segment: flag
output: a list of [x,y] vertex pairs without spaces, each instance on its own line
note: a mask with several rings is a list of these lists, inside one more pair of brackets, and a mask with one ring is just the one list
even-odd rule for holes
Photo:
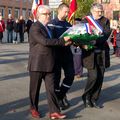
[[36,18],[36,14],[38,6],[43,4],[43,0],[33,0],[32,9],[32,13],[35,20]]
[[70,9],[68,16],[68,20],[70,23],[71,19],[75,13],[75,12],[77,9],[77,4],[76,0],[71,0],[70,3],[70,7],[69,5]]

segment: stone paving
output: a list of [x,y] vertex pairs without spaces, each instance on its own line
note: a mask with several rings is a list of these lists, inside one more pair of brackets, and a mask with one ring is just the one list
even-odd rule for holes
[[[27,70],[28,50],[29,48],[28,43],[19,44],[13,45],[15,44],[11,44],[3,43],[5,44],[0,44],[0,120],[34,120],[29,113],[29,76]],[[105,106],[101,109],[89,108],[85,109],[82,101],[81,98],[82,93],[83,93],[86,80],[86,76],[87,74],[85,68],[84,71],[84,76],[80,79],[75,79],[70,91],[69,91],[68,95],[67,95],[70,102],[71,106],[68,110],[64,111],[61,112],[64,113],[68,116],[65,120],[120,120],[120,58],[115,57],[115,55],[111,55],[111,66],[110,68],[106,70],[103,87],[102,90],[100,98],[98,102],[102,105]],[[41,90],[39,106],[39,108],[41,115],[41,120],[49,120],[48,115],[48,107],[46,99],[46,95],[44,86],[44,82],[43,82]],[[112,50],[111,48],[111,52],[112,54]]]

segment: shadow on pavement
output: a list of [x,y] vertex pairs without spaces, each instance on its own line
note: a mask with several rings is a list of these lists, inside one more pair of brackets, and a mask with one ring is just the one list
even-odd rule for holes
[[7,59],[9,60],[6,59],[0,60],[0,64],[7,64],[11,63],[20,62],[28,60],[28,58],[20,58],[16,59],[15,60],[13,59]]
[[120,84],[119,84],[112,86],[108,88],[103,89],[101,93],[100,100],[99,98],[99,103],[102,105],[107,102],[112,101],[118,99],[120,99]]
[[0,81],[7,80],[12,80],[10,79],[15,80],[17,80],[15,79],[25,77],[29,76],[29,73],[27,72],[23,72],[25,73],[20,73],[16,74],[8,75],[0,77]]
[[[9,56],[16,56],[17,55],[18,56],[18,55],[28,55],[28,52],[18,53],[18,51],[11,51],[16,53],[1,54],[0,57],[4,57],[7,56],[8,58]],[[5,51],[6,52],[6,51]],[[8,51],[7,52],[8,52]],[[2,53],[2,52],[1,52]]]

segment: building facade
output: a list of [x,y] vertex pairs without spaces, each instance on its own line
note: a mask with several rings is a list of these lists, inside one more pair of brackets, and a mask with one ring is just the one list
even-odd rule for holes
[[19,18],[20,15],[23,15],[26,19],[31,13],[32,0],[0,0],[0,12],[5,20],[6,18],[7,20],[8,14],[13,14],[11,15],[15,18]]
[[[32,4],[33,0],[0,0],[0,12],[5,20],[6,18],[7,20],[8,14],[13,14],[11,15],[15,18],[19,18],[20,15],[23,15],[26,20],[31,13]],[[104,10],[104,15],[110,19],[120,20],[120,0],[94,0],[97,2],[103,4]],[[44,4],[50,5],[50,6],[53,10],[53,15],[54,13],[54,9],[56,9],[61,2],[63,0],[43,0]]]
[[[20,15],[23,15],[26,20],[31,13],[31,11],[33,0],[0,0],[0,12],[5,20],[7,19],[8,15],[8,14],[12,14],[13,18],[19,18]],[[54,15],[54,9],[56,9],[61,2],[63,0],[43,0],[43,3],[47,5],[50,5],[51,9],[52,7],[53,13]]]
[[96,0],[97,2],[102,4],[104,8],[104,15],[110,19],[119,20],[120,22],[120,0]]

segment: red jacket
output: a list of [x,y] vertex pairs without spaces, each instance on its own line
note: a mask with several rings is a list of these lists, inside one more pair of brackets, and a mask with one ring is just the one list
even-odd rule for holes
[[0,23],[0,32],[4,32],[5,30],[5,24],[3,20],[1,20]]
[[116,44],[116,39],[117,31],[115,29],[113,32],[113,45],[115,48]]

